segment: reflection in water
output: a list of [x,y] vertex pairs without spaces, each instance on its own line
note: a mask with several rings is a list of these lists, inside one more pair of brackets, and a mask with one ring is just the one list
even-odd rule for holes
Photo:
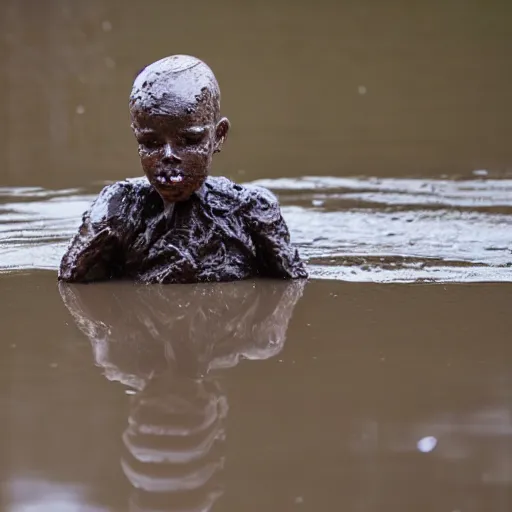
[[135,489],[131,499],[131,510],[153,510],[166,504],[165,510],[208,510],[223,492],[217,474],[224,467],[223,445],[225,438],[224,420],[227,412],[227,399],[216,379],[194,379],[166,372],[149,380],[144,390],[136,394],[132,399],[128,424],[123,436],[126,453],[121,462],[124,473]]
[[99,284],[94,286],[66,285],[61,283],[59,287],[63,300],[80,328],[90,338],[96,363],[102,367],[107,378],[128,385],[132,394],[128,424],[122,436],[126,452],[121,462],[124,473],[135,489],[130,501],[130,510],[209,510],[222,493],[219,473],[224,465],[225,420],[228,409],[228,401],[217,370],[235,366],[241,358],[266,359],[279,353],[283,348],[287,328],[295,306],[302,294],[304,282],[276,282],[259,281],[212,285],[172,286],[144,286]]
[[[141,173],[127,115],[127,91],[138,68],[174,50],[203,57],[217,72],[223,91],[223,105],[234,129],[214,171],[244,182],[268,177],[268,185],[278,193],[295,240],[310,263],[313,277],[328,277],[337,281],[312,279],[301,302],[302,314],[283,363],[252,366],[265,377],[255,380],[250,372],[224,372],[227,383],[210,372],[196,386],[173,366],[197,367],[190,332],[158,342],[148,332],[180,331],[180,324],[163,328],[127,287],[120,299],[113,288],[64,291],[89,330],[97,358],[108,378],[125,381],[136,391],[130,416],[146,426],[181,419],[189,413],[149,415],[153,404],[169,387],[202,418],[211,399],[212,436],[224,429],[222,388],[231,383],[229,425],[229,444],[216,439],[204,465],[221,461],[224,448],[236,446],[237,460],[229,454],[225,472],[217,470],[210,480],[214,493],[220,474],[229,489],[221,503],[229,511],[302,510],[510,512],[512,481],[512,414],[510,285],[370,286],[339,281],[511,281],[512,198],[510,126],[511,35],[512,2],[501,0],[430,2],[389,1],[259,2],[206,1],[137,3],[95,0],[0,1],[1,52],[0,107],[5,129],[0,141],[0,257],[0,272],[27,271],[0,277],[0,322],[8,338],[0,347],[0,401],[2,405],[0,510],[126,511],[124,478],[118,464],[126,396],[91,369],[89,351],[75,350],[74,337],[54,296],[55,272],[67,242],[101,182]],[[176,436],[148,436],[134,449],[139,433],[130,436],[124,460],[141,475],[151,474],[151,468],[182,465],[136,461],[162,452],[183,453]],[[213,361],[229,363],[229,348],[217,341]],[[133,494],[134,505],[159,495],[139,489]],[[186,339],[191,357],[160,348],[166,345],[179,352],[179,339]],[[150,447],[147,440],[168,438],[173,445]],[[261,435],[271,448],[262,456]],[[121,306],[126,300],[138,304],[136,309]],[[119,343],[105,341],[118,332]],[[201,500],[200,489],[187,493]],[[188,466],[192,475],[201,466]]]

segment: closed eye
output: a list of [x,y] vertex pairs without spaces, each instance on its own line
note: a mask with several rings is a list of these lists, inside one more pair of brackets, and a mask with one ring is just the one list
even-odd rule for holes
[[182,139],[185,144],[189,145],[193,145],[198,144],[203,140],[204,136],[204,132],[189,132],[182,134]]
[[194,145],[202,143],[209,131],[208,126],[194,126],[182,130],[179,135],[182,144],[187,145]]
[[156,149],[162,147],[164,143],[160,140],[156,138],[143,138],[138,140],[139,144],[149,149]]

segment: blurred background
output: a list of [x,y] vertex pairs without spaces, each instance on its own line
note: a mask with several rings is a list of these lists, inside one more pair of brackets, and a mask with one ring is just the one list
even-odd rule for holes
[[167,1],[121,2],[117,0],[1,0],[0,7],[1,44],[0,105],[2,132],[0,139],[0,186],[38,185],[53,188],[81,186],[140,174],[135,144],[129,126],[127,101],[133,78],[142,67],[169,54],[190,53],[208,62],[221,84],[223,113],[232,121],[232,131],[223,153],[216,158],[215,172],[239,181],[284,176],[318,175],[417,176],[464,175],[481,168],[504,173],[512,167],[512,147],[509,128],[512,117],[512,2],[501,0],[437,0],[429,1],[389,0],[331,0],[303,1],[267,0],[239,2],[231,0],[181,2]]
[[[173,413],[184,403],[203,405],[200,394],[230,405],[215,424],[221,434],[218,477],[226,491],[219,501],[225,511],[302,510],[504,512],[512,511],[512,413],[510,285],[487,283],[512,281],[512,0],[266,0],[242,1],[0,0],[0,323],[5,340],[0,345],[0,512],[81,512],[209,510],[168,501],[140,503],[135,500],[168,482],[172,488],[182,473],[153,471],[149,463],[128,471],[122,461],[145,448],[158,462],[169,453],[169,443],[125,443],[127,428],[152,417],[148,408],[137,416],[139,398]],[[111,381],[113,370],[122,368],[110,355],[108,338],[85,336],[79,329],[85,325],[57,291],[56,268],[81,215],[104,182],[141,174],[135,141],[129,127],[128,98],[134,76],[145,65],[176,52],[203,58],[215,71],[223,93],[222,109],[233,125],[223,152],[215,158],[214,172],[241,182],[263,179],[276,191],[294,239],[308,262],[313,277],[301,297],[283,294],[292,319],[281,324],[281,352],[266,361],[246,362],[202,380],[157,381],[141,394]],[[112,285],[112,298],[88,297],[98,310],[98,326],[121,325],[131,335],[137,332],[129,321],[142,311],[139,345],[151,344],[154,333],[187,347],[202,336],[208,341],[204,353],[251,337],[224,332],[216,340],[214,327],[251,326],[251,311],[274,307],[264,289],[246,302],[199,298],[213,323],[187,332],[170,323],[168,329],[150,329],[179,311],[157,298],[144,309],[130,303],[125,289]],[[124,351],[116,350],[137,365],[143,359],[137,344]],[[123,304],[111,314],[111,324],[101,316],[118,298]],[[175,320],[192,323],[195,306]],[[275,178],[305,176],[325,178],[279,181]],[[154,364],[157,369],[164,360],[157,351]],[[178,395],[161,393],[160,384]]]

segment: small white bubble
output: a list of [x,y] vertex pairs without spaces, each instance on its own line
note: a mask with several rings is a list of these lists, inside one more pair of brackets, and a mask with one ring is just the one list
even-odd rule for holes
[[110,32],[112,29],[112,25],[110,21],[106,20],[102,22],[102,28],[104,32]]
[[80,115],[84,114],[85,112],[85,107],[82,105],[78,105],[76,108],[76,113]]
[[483,169],[473,170],[473,175],[480,176],[487,176],[489,174],[487,170]]
[[322,206],[326,203],[322,200],[316,199],[314,200],[312,200],[312,205],[315,206]]
[[364,85],[360,85],[359,87],[358,85],[358,93],[361,95],[365,95],[367,93],[367,89]]
[[437,445],[437,441],[438,442],[436,438],[432,436],[428,436],[423,438],[418,441],[417,446],[418,450],[423,453],[427,453],[433,451]]
[[135,395],[136,393],[136,391],[135,390],[127,389],[126,391],[125,389],[125,394],[130,395]]

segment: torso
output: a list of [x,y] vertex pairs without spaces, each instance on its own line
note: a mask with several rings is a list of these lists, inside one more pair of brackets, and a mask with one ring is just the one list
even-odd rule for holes
[[125,246],[124,277],[144,282],[160,282],[165,283],[178,282],[229,281],[248,278],[257,274],[255,247],[245,223],[243,192],[244,188],[224,178],[209,177],[200,191],[184,202],[176,203],[171,210],[166,212],[161,198],[144,178],[124,181],[126,198],[122,205],[130,211],[124,212],[124,218],[128,219],[126,236],[121,237]]

